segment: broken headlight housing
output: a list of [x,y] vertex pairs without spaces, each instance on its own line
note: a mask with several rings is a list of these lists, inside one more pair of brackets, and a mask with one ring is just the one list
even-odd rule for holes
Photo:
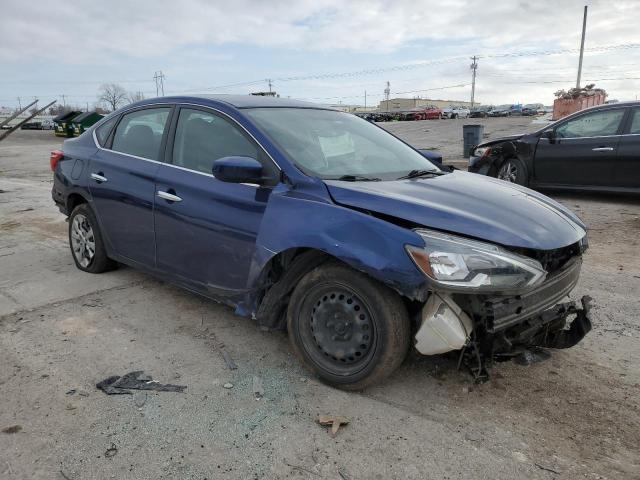
[[483,147],[477,147],[473,149],[472,156],[477,157],[485,157],[490,155],[491,153],[491,147],[487,146]]
[[499,292],[524,291],[536,287],[544,281],[547,273],[538,261],[509,251],[496,245],[440,232],[423,229],[414,230],[424,241],[424,247],[406,246],[407,252],[421,271],[433,282],[444,289],[454,290],[462,292]]

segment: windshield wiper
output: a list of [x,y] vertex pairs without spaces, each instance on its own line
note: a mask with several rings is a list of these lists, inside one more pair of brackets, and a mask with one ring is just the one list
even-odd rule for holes
[[345,181],[349,181],[353,182],[358,181],[381,181],[381,178],[373,177],[369,177],[360,175],[346,174],[348,175],[343,175],[333,180]]
[[431,175],[437,176],[444,175],[446,172],[434,170],[416,169],[417,170],[412,170],[407,174],[398,178],[398,180],[403,179],[407,179],[416,178],[424,176]]

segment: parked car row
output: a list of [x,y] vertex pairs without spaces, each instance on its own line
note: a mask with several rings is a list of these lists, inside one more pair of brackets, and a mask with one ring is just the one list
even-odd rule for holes
[[540,115],[548,112],[546,108],[541,104],[528,104],[523,106],[518,104],[504,104],[506,105],[492,106],[494,105],[479,106],[471,110],[469,117],[474,118],[498,117],[521,116],[529,116]]
[[459,106],[452,106],[442,109],[435,106],[428,106],[417,108],[407,111],[383,112],[368,112],[364,113],[360,112],[354,114],[366,120],[374,122],[401,121],[417,121],[422,120],[445,119],[468,118],[470,115],[470,111],[468,108]]
[[44,120],[24,123],[20,128],[23,130],[54,130],[54,121],[47,119]]

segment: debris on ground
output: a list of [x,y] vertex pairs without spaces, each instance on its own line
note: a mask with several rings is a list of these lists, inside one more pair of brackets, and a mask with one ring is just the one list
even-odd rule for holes
[[550,472],[558,475],[562,473],[561,472],[552,468],[538,463],[534,463],[536,467],[537,467],[542,470]]
[[228,352],[224,348],[221,350],[223,358],[229,370],[236,370],[237,366],[232,358]]
[[341,425],[346,425],[350,422],[346,417],[333,415],[319,415],[317,420],[320,425],[327,426],[331,426],[329,433],[332,438],[336,436]]
[[525,350],[521,353],[513,358],[513,362],[519,365],[527,366],[547,360],[551,358],[551,354],[547,351],[541,348],[537,347],[532,347]]
[[146,392],[139,392],[134,395],[134,403],[136,407],[140,408],[145,405],[147,399],[147,395]]
[[186,388],[186,386],[167,384],[162,384],[153,380],[151,376],[145,374],[144,371],[134,371],[121,376],[111,376],[95,385],[96,387],[109,395],[120,394],[133,394],[129,389],[140,390],[151,390],[169,392],[178,392],[182,393]]
[[113,457],[117,454],[118,450],[117,447],[113,442],[110,447],[106,450],[104,455],[106,459],[107,458],[111,458]]
[[253,390],[254,396],[257,400],[263,397],[264,395],[264,390],[261,378],[257,376],[253,376]]
[[223,388],[228,389],[229,389],[233,388],[233,384],[228,382],[223,385]]
[[22,430],[22,426],[20,425],[14,425],[12,426],[7,427],[3,429],[2,428],[2,433],[8,434],[12,434],[20,432]]

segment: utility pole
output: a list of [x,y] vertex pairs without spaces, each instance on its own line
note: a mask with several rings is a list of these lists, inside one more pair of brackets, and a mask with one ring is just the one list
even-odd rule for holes
[[474,108],[475,98],[476,73],[478,65],[477,63],[478,57],[474,55],[475,56],[471,57],[472,61],[473,61],[470,68],[471,68],[472,72],[472,80],[471,101],[471,106],[472,110]]
[[61,97],[63,101],[63,107],[66,108],[66,95],[62,94]]
[[386,110],[388,113],[389,109],[389,105],[390,87],[390,83],[388,80],[386,83],[386,87],[384,91],[384,96],[386,104]]
[[364,107],[366,111],[367,105],[367,93],[365,89],[364,94]]
[[17,97],[17,98],[19,105],[19,110],[22,110],[21,103],[21,97]]
[[272,93],[272,81],[271,79],[267,79],[268,86],[269,90],[269,93]]
[[158,71],[154,73],[154,78],[156,85],[156,96],[164,96],[164,79],[165,77],[162,71]]
[[580,88],[582,68],[585,39],[587,15],[588,6],[585,5],[584,8],[583,22],[582,31],[581,43],[579,61],[578,72],[577,77],[576,88]]

